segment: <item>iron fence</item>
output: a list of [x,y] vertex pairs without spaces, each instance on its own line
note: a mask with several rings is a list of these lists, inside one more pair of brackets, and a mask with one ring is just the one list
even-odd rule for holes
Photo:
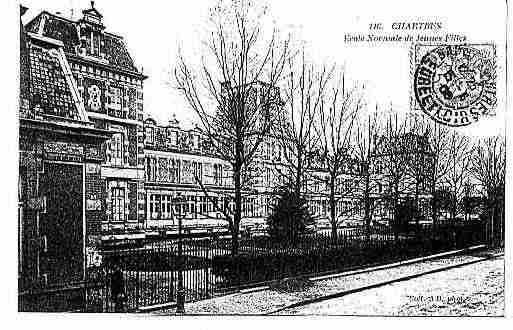
[[[245,237],[240,240],[239,252],[236,256],[232,255],[230,239],[213,237],[201,238],[190,237],[183,240],[183,250],[182,259],[178,254],[178,241],[174,239],[147,242],[141,247],[102,251],[102,265],[93,271],[89,277],[87,299],[88,311],[133,311],[142,307],[175,302],[178,285],[178,272],[182,261],[183,286],[186,302],[195,301],[234,291],[249,285],[297,276],[328,273],[375,264],[390,262],[439,252],[481,243],[484,239],[484,231],[480,222],[470,224],[443,224],[435,227],[428,225],[402,228],[400,232],[389,227],[372,227],[370,231],[360,228],[340,229],[336,238],[329,233],[316,233],[305,235],[294,242],[277,242],[266,236]],[[123,296],[118,299],[112,296],[113,274],[117,266],[122,275]],[[124,305],[121,309],[117,304]]]
[[87,265],[86,277],[84,281],[66,289],[54,289],[49,296],[47,290],[27,292],[20,295],[20,304],[30,306],[19,310],[41,310],[46,298],[69,303],[70,299],[57,298],[73,288],[75,302],[72,307],[61,305],[58,310],[67,310],[94,312],[135,311],[144,307],[176,302],[179,285],[179,273],[182,268],[183,288],[186,302],[201,300],[231,292],[250,286],[291,277],[327,274],[371,265],[387,263],[488,242],[487,229],[482,222],[470,223],[446,223],[437,225],[409,226],[398,229],[386,226],[372,226],[368,232],[364,227],[338,229],[337,237],[332,237],[330,231],[304,235],[294,242],[275,241],[268,236],[258,235],[241,237],[239,241],[239,252],[233,256],[231,238],[214,233],[206,238],[190,235],[183,239],[181,257],[178,250],[178,239],[174,237],[148,240],[136,245],[106,248],[100,251],[101,263],[96,260],[95,265]]

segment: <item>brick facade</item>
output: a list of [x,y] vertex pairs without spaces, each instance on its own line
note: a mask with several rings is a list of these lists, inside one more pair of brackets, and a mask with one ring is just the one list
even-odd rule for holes
[[[102,195],[101,208],[87,211],[95,220],[91,227],[94,231],[106,234],[119,231],[123,232],[140,228],[144,214],[137,210],[145,208],[139,205],[137,194],[143,192],[144,164],[144,152],[139,138],[143,133],[143,82],[146,78],[137,68],[133,62],[122,37],[107,31],[102,21],[103,16],[96,8],[92,7],[83,11],[83,17],[75,21],[43,11],[26,25],[26,29],[32,34],[54,39],[63,44],[62,49],[70,70],[86,115],[96,128],[111,131],[113,136],[103,146],[104,159],[98,173],[90,176],[96,178],[106,191]],[[99,207],[100,201],[89,201],[89,208]]]
[[[19,279],[20,305],[22,310],[30,310],[30,305],[37,302],[39,296],[31,294],[62,287],[65,293],[73,296],[76,289],[68,289],[84,279],[86,254],[85,246],[93,246],[99,237],[100,224],[104,216],[102,201],[106,191],[98,168],[105,158],[104,141],[111,138],[109,132],[94,127],[94,123],[89,120],[74,80],[71,75],[70,64],[65,54],[63,44],[57,40],[26,31],[22,25],[21,29],[20,68],[19,148],[19,202],[18,206],[19,224]],[[49,310],[56,310],[51,305],[60,301],[49,301]]]

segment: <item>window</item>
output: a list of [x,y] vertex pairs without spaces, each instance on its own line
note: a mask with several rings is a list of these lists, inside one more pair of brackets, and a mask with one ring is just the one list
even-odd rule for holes
[[159,215],[157,211],[157,207],[159,210],[159,205],[157,205],[161,202],[157,203],[157,196],[155,195],[150,195],[150,201],[149,205],[150,207],[150,211],[149,209],[151,219],[154,220],[159,218]]
[[187,160],[182,160],[181,162],[180,175],[180,183],[190,183],[194,182],[192,180],[191,162]]
[[110,105],[114,108],[118,110],[122,109],[121,108],[122,100],[122,96],[121,89],[117,87],[111,87],[110,90],[110,98],[111,102]]
[[169,182],[174,183],[178,183],[179,181],[178,175],[179,171],[178,166],[179,168],[178,161],[179,160],[171,159],[169,161]]
[[146,169],[145,173],[146,175],[146,179],[147,181],[151,181],[152,174],[151,171],[151,159],[147,157],[146,160]]
[[271,172],[270,168],[266,168],[265,171],[265,185],[269,186],[273,186],[272,185],[271,179],[272,180]]
[[169,195],[155,194],[151,194],[149,201],[149,215],[152,220],[173,220],[173,212],[179,212],[179,208],[181,208],[182,215],[185,216],[190,212],[194,212],[194,196],[190,197],[186,197],[187,202],[183,204],[176,204],[173,200],[173,196]]
[[161,196],[159,195],[154,195],[155,200],[154,203],[154,212],[152,215],[154,216],[153,219],[160,219],[161,217]]
[[167,128],[166,127],[165,132],[166,133],[164,141],[166,149],[167,148],[172,148],[173,146],[171,139],[171,132],[169,128]]
[[151,127],[146,127],[146,142],[149,144],[153,144],[154,142],[154,129]]
[[124,134],[122,133],[118,133],[114,134],[111,140],[110,150],[111,152],[110,157],[110,161],[112,165],[116,165],[118,166],[123,165],[124,161],[123,162],[124,156]]
[[200,182],[203,181],[202,168],[203,163],[195,162],[193,164],[194,175],[193,179],[193,183],[196,183],[198,179]]
[[164,196],[162,196],[162,208],[161,206],[162,212],[162,219],[171,219],[172,217],[172,196],[166,195]]
[[180,169],[181,165],[181,161],[177,159],[175,159],[174,169],[175,177],[175,181],[176,183],[181,182],[181,173]]
[[200,149],[199,148],[199,136],[197,135],[193,135],[193,148],[196,150]]
[[158,161],[158,181],[162,182],[166,182],[169,181],[168,161],[167,158],[160,158],[159,156]]
[[187,199],[189,207],[189,212],[191,213],[192,217],[196,218],[197,216],[196,201],[196,197],[194,196],[188,196]]
[[214,172],[214,184],[217,185],[222,185],[222,165],[218,164],[214,164],[214,168],[213,166]]
[[100,35],[91,31],[90,39],[91,41],[91,54],[94,56],[99,56],[100,54],[100,44],[101,40],[100,39]]
[[156,158],[147,158],[147,177],[148,181],[156,182]]
[[111,212],[113,221],[125,221],[125,189],[123,188],[112,188],[112,208]]
[[170,135],[171,145],[173,146],[177,146],[178,142],[178,135],[176,131],[171,131]]

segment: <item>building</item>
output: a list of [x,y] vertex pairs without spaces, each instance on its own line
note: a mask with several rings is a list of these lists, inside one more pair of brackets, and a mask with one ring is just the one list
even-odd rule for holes
[[172,210],[173,198],[181,196],[187,201],[184,207],[185,221],[186,225],[205,223],[217,224],[222,216],[221,210],[229,201],[227,197],[233,191],[230,164],[216,157],[206,138],[201,134],[197,128],[188,130],[182,129],[175,117],[166,125],[158,125],[151,117],[145,120],[145,135],[144,144],[145,170],[146,230],[154,230],[175,225]]
[[112,137],[104,145],[105,158],[99,171],[106,195],[101,196],[104,214],[101,220],[101,229],[104,234],[125,233],[143,228],[146,207],[144,196],[143,105],[143,82],[147,78],[135,65],[121,36],[108,32],[102,22],[103,17],[91,1],[91,8],[84,10],[80,19],[72,20],[44,11],[26,24],[26,30],[31,35],[42,40],[56,40],[61,46],[62,57],[69,63],[68,77],[76,86],[79,98],[83,105],[83,111],[96,128],[112,132]]
[[[146,231],[162,230],[176,225],[172,212],[173,199],[178,196],[185,197],[184,218],[184,226],[205,226],[226,225],[223,215],[223,208],[232,206],[233,190],[231,167],[229,163],[219,158],[209,145],[208,140],[197,127],[187,130],[181,128],[174,115],[167,125],[160,125],[150,117],[145,120],[144,150],[145,158],[145,187],[147,214],[145,226]],[[242,210],[243,216],[242,226],[258,224],[262,224],[271,213],[279,191],[285,185],[284,176],[279,174],[278,169],[285,171],[283,158],[286,151],[281,144],[276,141],[276,137],[269,135],[261,142],[252,165],[251,185],[244,190]],[[326,170],[319,166],[308,169],[310,179],[305,188],[311,212],[317,219],[326,219],[329,215],[329,189]],[[346,192],[360,183],[354,162],[347,166],[337,180],[338,189],[336,193],[337,207],[336,213],[342,218],[347,217],[358,218],[358,197]]]
[[373,180],[379,189],[376,200],[375,217],[386,223],[393,218],[393,208],[390,204],[392,199],[397,198],[397,203],[413,202],[418,211],[418,215],[425,221],[430,221],[431,210],[430,205],[432,197],[431,188],[433,154],[428,137],[409,132],[403,133],[389,141],[390,137],[383,136],[374,151],[371,162]]
[[[84,299],[83,284],[86,276],[88,252],[95,247],[103,223],[105,186],[101,177],[101,165],[105,159],[104,142],[111,138],[111,133],[104,129],[96,127],[87,112],[71,70],[71,65],[65,53],[65,45],[61,40],[28,31],[20,26],[20,93],[19,116],[19,225],[19,309],[23,311],[65,310],[82,306]],[[27,8],[21,7],[21,14],[25,12]]]
[[[352,225],[361,224],[362,219],[362,200],[361,187],[363,183],[360,174],[360,166],[356,160],[348,156],[346,161],[343,165],[335,179],[335,211],[338,225]],[[319,220],[329,219],[330,215],[330,173],[323,164],[322,159],[317,158],[312,161],[312,165],[308,170],[308,179],[306,183],[307,198],[311,213]]]

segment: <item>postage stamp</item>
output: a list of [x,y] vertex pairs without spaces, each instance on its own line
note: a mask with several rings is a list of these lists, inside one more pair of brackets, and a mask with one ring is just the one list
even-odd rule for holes
[[413,110],[421,110],[434,120],[442,124],[455,127],[468,125],[477,121],[484,115],[493,115],[497,101],[496,94],[496,52],[494,44],[437,45],[431,45],[415,44],[412,53],[412,65],[413,81],[411,101]]

